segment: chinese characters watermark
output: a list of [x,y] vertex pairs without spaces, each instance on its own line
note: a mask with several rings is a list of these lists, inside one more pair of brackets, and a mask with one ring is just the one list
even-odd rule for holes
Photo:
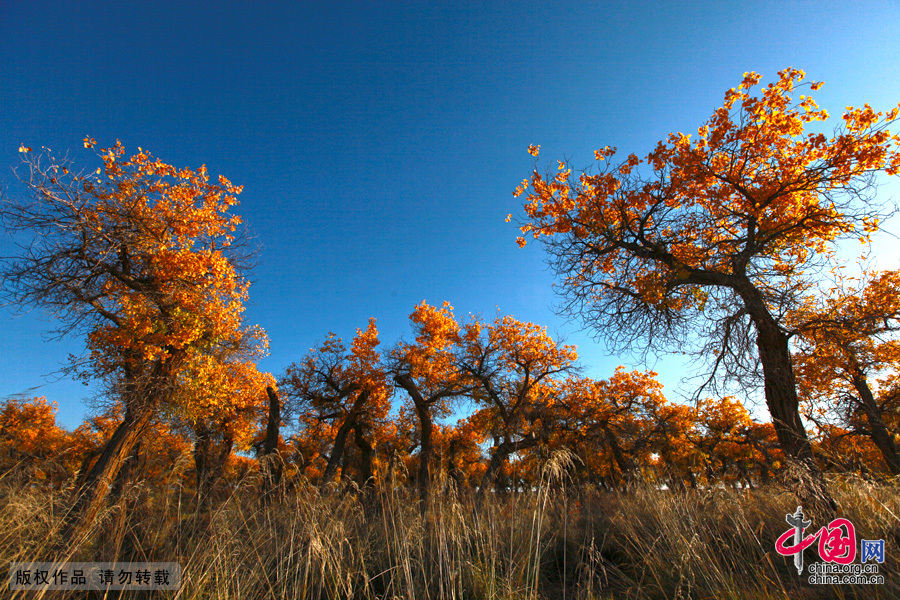
[[45,562],[15,562],[10,565],[9,590],[177,590],[181,583],[181,567],[179,563],[116,563],[82,562],[59,563]]

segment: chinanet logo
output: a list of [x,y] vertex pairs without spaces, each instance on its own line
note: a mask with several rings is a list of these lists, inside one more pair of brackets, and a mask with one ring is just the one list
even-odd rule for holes
[[808,535],[804,535],[805,530],[813,524],[806,520],[800,505],[795,513],[786,515],[785,520],[791,527],[778,538],[775,544],[776,551],[783,556],[793,556],[795,566],[802,577],[804,567],[804,550],[818,540],[817,550],[822,562],[813,562],[808,566],[809,584],[884,584],[884,578],[879,571],[879,565],[885,561],[885,540],[860,540],[860,562],[856,564],[857,540],[855,526],[846,518],[836,518],[827,525]]

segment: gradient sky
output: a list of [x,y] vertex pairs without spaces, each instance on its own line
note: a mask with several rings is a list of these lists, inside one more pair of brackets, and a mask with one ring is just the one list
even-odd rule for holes
[[[95,168],[98,162],[80,143],[89,134],[104,148],[119,138],[129,151],[140,146],[175,166],[206,166],[245,186],[238,211],[263,247],[253,279],[247,320],[268,330],[272,352],[260,365],[277,376],[331,330],[348,340],[373,315],[386,347],[409,332],[407,317],[417,302],[451,302],[458,316],[502,313],[538,323],[578,345],[587,374],[607,378],[618,364],[643,367],[632,358],[609,356],[591,334],[555,315],[552,279],[539,244],[517,249],[515,226],[504,218],[522,212],[511,191],[533,168],[526,146],[540,143],[543,162],[568,157],[575,168],[591,166],[593,150],[608,145],[643,156],[670,131],[695,132],[747,70],[756,70],[768,81],[789,65],[827,83],[815,98],[836,117],[846,105],[896,106],[900,98],[900,3],[760,2],[657,3],[467,2],[57,2],[0,0],[0,188],[13,197],[23,192],[14,177],[20,144],[64,153]],[[0,398],[14,394],[43,395],[59,403],[59,421],[70,429],[81,423],[92,388],[50,375],[84,347],[81,339],[45,340],[54,320],[40,310],[18,316],[12,307],[0,307]],[[654,363],[671,399],[690,388],[678,382],[691,368],[670,355]],[[0,255],[10,252],[10,239],[0,236]]]

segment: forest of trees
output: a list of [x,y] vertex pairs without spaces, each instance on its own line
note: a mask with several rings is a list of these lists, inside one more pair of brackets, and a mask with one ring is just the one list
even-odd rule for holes
[[[256,368],[267,347],[266,333],[243,320],[252,257],[233,209],[241,189],[222,176],[212,184],[206,169],[177,169],[141,150],[129,158],[120,144],[97,152],[103,165],[91,174],[71,174],[70,165],[21,147],[28,197],[3,197],[0,216],[7,231],[35,237],[27,251],[3,263],[3,290],[13,303],[49,310],[62,333],[84,336],[89,354],[71,362],[72,375],[101,382],[106,406],[73,432],[55,424],[55,403],[45,398],[11,398],[0,404],[0,474],[20,486],[73,489],[66,536],[94,520],[106,502],[131,481],[162,482],[182,456],[194,461],[185,481],[203,511],[245,478],[259,476],[261,497],[278,500],[302,483],[340,488],[412,487],[423,501],[438,494],[528,491],[539,485],[544,462],[563,449],[572,457],[571,480],[606,489],[621,489],[640,479],[663,489],[763,486],[795,462],[814,473],[842,471],[880,479],[900,474],[900,344],[900,273],[861,267],[861,275],[846,275],[835,255],[839,240],[870,237],[888,211],[876,200],[873,175],[900,171],[900,137],[888,131],[899,110],[848,109],[833,136],[804,129],[828,117],[809,96],[790,97],[803,83],[803,72],[788,69],[757,97],[750,94],[761,78],[750,72],[694,138],[674,133],[647,156],[613,163],[614,149],[597,150],[599,172],[574,175],[563,161],[554,175],[533,174],[516,192],[528,194],[522,231],[544,242],[561,284],[565,309],[620,348],[695,349],[709,377],[692,405],[667,400],[654,372],[619,368],[604,378],[586,377],[573,347],[552,338],[544,327],[506,315],[458,317],[449,302],[411,306],[408,337],[381,341],[374,317],[350,338],[327,332],[303,359],[272,375]],[[746,402],[761,389],[771,421],[754,420]],[[736,383],[743,395],[722,392]]]

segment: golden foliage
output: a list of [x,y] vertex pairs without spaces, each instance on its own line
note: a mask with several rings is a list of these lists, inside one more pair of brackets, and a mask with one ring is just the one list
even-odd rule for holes
[[[791,96],[805,78],[803,71],[787,68],[757,96],[750,93],[762,76],[748,72],[739,86],[726,92],[724,103],[697,132],[696,137],[673,132],[643,159],[631,155],[617,167],[610,167],[595,175],[585,173],[571,183],[568,169],[546,179],[536,171],[516,195],[531,188],[524,208],[529,221],[520,229],[534,238],[564,234],[590,240],[595,252],[564,284],[575,287],[587,281],[606,280],[635,291],[649,304],[665,303],[676,310],[697,304],[689,292],[674,293],[670,284],[699,271],[728,274],[739,267],[738,256],[765,255],[773,272],[789,276],[813,253],[826,253],[835,237],[852,232],[865,238],[879,226],[874,215],[849,215],[833,199],[874,171],[897,174],[900,164],[899,137],[887,128],[897,119],[898,109],[877,113],[867,105],[861,109],[848,108],[843,117],[844,127],[831,137],[815,132],[805,133],[806,128],[829,117],[809,95]],[[643,179],[634,175],[641,164],[653,171],[653,178]],[[596,153],[597,160],[611,157],[616,151],[608,147]],[[810,83],[812,92],[822,84]],[[636,254],[642,261],[630,261]]]

